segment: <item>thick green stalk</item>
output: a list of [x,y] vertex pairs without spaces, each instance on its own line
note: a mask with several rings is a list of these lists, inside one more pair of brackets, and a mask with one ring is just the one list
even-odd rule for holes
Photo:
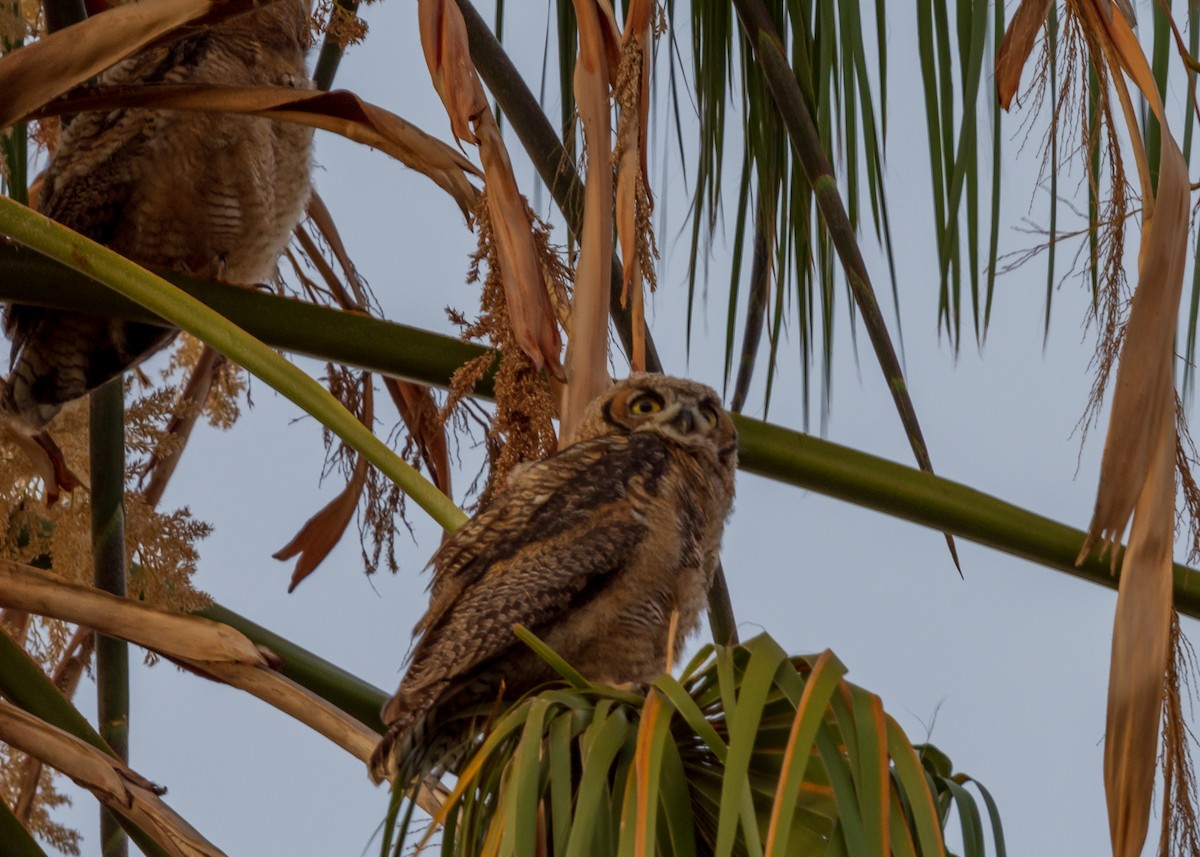
[[[448,365],[456,367],[485,353],[482,347],[415,328],[231,285],[193,279],[174,273],[164,273],[166,279],[272,347],[325,360],[324,354],[338,354],[335,362],[366,369],[398,377],[429,385],[446,386]],[[93,280],[28,249],[0,242],[0,301],[44,306],[53,309],[82,311],[151,323],[164,323],[161,317]],[[493,389],[493,373],[488,373],[476,389],[489,397]]]
[[214,604],[204,610],[198,611],[197,615],[225,624],[239,631],[255,643],[268,649],[282,660],[279,672],[354,717],[368,727],[381,734],[385,730],[379,714],[389,695],[385,692],[269,630],[218,604]]
[[[90,397],[90,478],[94,585],[101,590],[124,598],[127,585],[125,546],[124,499],[125,454],[123,378],[117,377],[94,391]],[[122,640],[97,634],[95,658],[99,733],[120,760],[128,762],[129,705],[130,701],[128,645]],[[106,857],[125,857],[128,853],[128,840],[115,815],[102,805],[100,828],[101,853]]]
[[[344,48],[338,39],[334,37],[327,31],[323,42],[313,74],[313,79],[317,89],[327,91],[331,88],[333,80],[344,54]],[[330,20],[331,24],[340,15],[348,14],[353,17],[356,13],[358,6],[358,0],[338,0],[330,10]]]
[[4,847],[3,853],[8,857],[47,857],[46,853],[38,844],[13,813],[4,801],[0,799],[0,841]]
[[116,755],[94,728],[63,695],[24,650],[4,631],[0,629],[0,695],[15,705],[49,723],[85,741],[108,755]]
[[[740,468],[940,530],[950,532],[1113,589],[1117,585],[1105,562],[1090,560],[1078,569],[1072,565],[1084,538],[1084,533],[944,478],[824,440],[753,419],[734,416],[739,432]],[[174,278],[269,344],[288,350],[302,342],[302,353],[444,388],[455,368],[483,350],[451,338],[388,322],[231,287]],[[16,299],[80,310],[103,311],[120,315],[132,305],[105,298],[106,289],[88,285],[88,279],[43,258],[0,245],[0,300]],[[1175,602],[1180,612],[1200,619],[1200,572],[1175,565]],[[8,275],[14,262],[46,291],[34,290]],[[486,378],[476,392],[490,397],[491,384]],[[152,319],[143,309],[136,308],[138,320]]]
[[[773,20],[761,0],[734,0],[734,4],[792,143],[821,212],[825,226],[841,260],[847,281],[860,313],[920,468],[932,473],[932,464],[902,372],[857,242],[856,233],[840,197],[836,179],[826,156],[823,144],[795,75],[782,51]],[[951,554],[956,553],[947,533]]]
[[155,275],[110,250],[13,201],[0,197],[0,233],[99,281],[213,346],[297,404],[364,456],[448,531],[456,529],[466,518],[454,503],[367,429],[319,383],[214,310]]
[[[747,471],[815,491],[917,523],[940,529],[1115,590],[1119,577],[1111,572],[1108,560],[1093,555],[1078,567],[1074,563],[1084,539],[1084,533],[966,486],[894,462],[734,414],[739,431],[739,465]],[[1178,563],[1174,567],[1174,602],[1178,612],[1200,619],[1200,573]]]

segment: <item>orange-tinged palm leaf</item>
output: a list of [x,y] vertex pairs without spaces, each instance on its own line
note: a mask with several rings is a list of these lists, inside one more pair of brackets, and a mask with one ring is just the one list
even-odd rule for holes
[[260,0],[138,0],[115,8],[44,37],[18,51],[13,51],[0,59],[0,129],[5,127],[114,64],[186,25],[203,26],[271,4]]
[[532,224],[525,201],[519,192],[507,150],[471,59],[464,20],[456,4],[447,0],[420,0],[418,9],[422,42],[431,76],[448,114],[456,137],[478,145],[488,191],[487,200],[512,329],[518,344],[538,369],[545,367],[555,376],[563,376],[560,362],[561,340],[532,233]]
[[611,73],[609,55],[610,31],[596,0],[574,0],[579,36],[579,52],[574,74],[574,92],[584,133],[588,162],[585,184],[583,226],[580,238],[580,253],[576,272],[567,363],[567,394],[563,409],[560,445],[569,443],[586,405],[612,383],[607,372],[608,302],[612,261],[613,187],[609,150],[611,130],[609,87]]
[[1097,541],[1116,542],[1123,535],[1149,474],[1162,420],[1174,424],[1172,363],[1172,342],[1178,313],[1187,243],[1189,184],[1186,163],[1167,126],[1144,55],[1133,51],[1136,41],[1121,15],[1112,16],[1110,31],[1118,37],[1112,41],[1125,67],[1148,98],[1163,127],[1160,155],[1160,175],[1156,194],[1144,186],[1145,213],[1139,259],[1139,281],[1133,299],[1114,391],[1112,413],[1102,461],[1100,486],[1091,526],[1080,557],[1086,556]]
[[[1083,19],[1111,65],[1135,145],[1144,202],[1138,285],[1133,298],[1117,376],[1095,510],[1080,562],[1098,541],[1111,545],[1121,541],[1132,515],[1133,525],[1122,569],[1113,634],[1105,744],[1105,780],[1113,857],[1137,857],[1144,845],[1153,793],[1164,680],[1170,655],[1171,600],[1176,448],[1173,366],[1173,341],[1180,301],[1188,236],[1189,179],[1185,160],[1168,127],[1151,70],[1124,13],[1100,1],[1080,5]],[[1120,73],[1128,74],[1147,99],[1162,128],[1157,190],[1150,187],[1148,165]]]
[[1007,110],[1019,87],[1023,70],[1054,0],[1023,0],[1010,21],[997,55],[996,66],[996,84],[999,101],[1002,107]]
[[317,568],[342,538],[355,512],[366,481],[368,462],[360,456],[356,462],[350,479],[344,489],[324,507],[310,518],[288,544],[274,554],[273,558],[283,561],[299,556],[288,589],[289,593],[295,590],[298,585]]
[[477,194],[467,175],[479,175],[479,170],[463,155],[395,114],[343,90],[324,92],[298,90],[291,87],[160,84],[134,87],[107,87],[58,101],[29,115],[42,116],[118,107],[166,108],[239,113],[292,122],[326,130],[381,150],[431,179],[453,197],[465,215],[474,205]]
[[480,156],[483,164],[488,192],[487,202],[504,286],[510,325],[521,348],[538,368],[545,368],[554,376],[563,379],[560,357],[562,347],[557,322],[547,289],[542,267],[533,239],[533,228],[526,201],[519,191],[497,123],[489,110],[475,127],[480,139]]
[[472,126],[489,109],[486,97],[470,57],[462,15],[455,3],[444,0],[419,0],[418,11],[421,40],[431,77],[449,117],[456,138],[475,144],[480,143]]
[[[1174,422],[1162,422],[1150,476],[1138,502],[1121,577],[1113,633],[1107,712],[1104,769],[1109,820],[1114,857],[1138,857],[1146,837],[1153,793],[1165,671],[1169,656],[1172,601],[1172,556],[1175,486],[1174,469]],[[1173,398],[1166,404],[1173,417]]]

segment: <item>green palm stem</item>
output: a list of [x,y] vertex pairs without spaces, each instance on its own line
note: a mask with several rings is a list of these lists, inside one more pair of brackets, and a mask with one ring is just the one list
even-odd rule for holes
[[[796,76],[786,59],[773,21],[762,0],[734,0],[734,4],[777,107],[821,212],[823,220],[840,258],[848,282],[920,468],[932,473],[932,464],[895,350],[892,344],[864,261],[857,243],[857,236],[840,197],[836,178],[826,156],[823,144]],[[951,536],[947,532],[947,541],[957,566],[958,562]]]
[[[54,685],[41,669],[19,645],[4,631],[0,629],[0,696],[38,718],[71,734],[111,756],[116,754],[86,719]],[[168,857],[167,852],[134,824],[120,817],[119,822],[132,840],[147,857]],[[0,843],[8,843],[1,834]]]
[[[124,494],[125,449],[123,377],[119,376],[91,392],[89,434],[92,536],[94,585],[101,590],[124,598],[127,588],[125,547]],[[120,761],[129,762],[128,739],[130,704],[128,646],[123,640],[97,634],[95,653],[99,733]],[[101,852],[104,857],[125,857],[128,853],[128,840],[115,815],[102,805],[100,829]]]
[[[381,441],[319,383],[213,309],[120,255],[13,201],[0,197],[0,235],[7,235],[78,272],[88,275],[206,342],[294,402],[367,459],[450,533],[467,519],[452,501]],[[50,283],[35,279],[36,290],[49,290]]]
[[[943,531],[950,531],[971,540],[1115,590],[1118,578],[1110,573],[1108,561],[1092,557],[1076,568],[1074,560],[1084,540],[1083,532],[936,475],[782,427],[735,415],[739,436],[739,465],[741,469]],[[455,368],[484,352],[480,347],[411,327],[243,289],[170,275],[170,280],[215,308],[268,344],[307,355],[429,385],[445,387]],[[27,250],[0,244],[0,299],[153,321],[153,315],[79,274]],[[1200,619],[1200,572],[1176,563],[1174,570],[1176,608],[1183,614]],[[486,398],[492,395],[491,377],[485,377],[475,391]]]
[[[317,89],[325,92],[330,89],[344,53],[344,46],[335,38],[326,32],[313,74],[313,79]],[[355,15],[359,4],[357,0],[337,0],[330,12],[330,24],[340,14]]]
[[0,842],[4,843],[5,850],[4,854],[10,857],[47,857],[46,852],[42,849],[4,801],[0,800]]
[[201,616],[232,627],[260,646],[267,648],[281,659],[280,673],[355,718],[369,728],[381,734],[386,730],[379,714],[388,697],[387,693],[298,645],[219,604],[215,604],[196,612]]
[[[94,585],[101,590],[124,598],[127,589],[124,515],[125,443],[123,378],[119,376],[90,394],[89,444],[92,542]],[[95,649],[97,716],[100,734],[119,760],[128,764],[128,739],[130,703],[128,645],[122,640],[97,634]],[[129,839],[118,815],[101,804],[99,832],[102,857],[127,857]],[[53,32],[84,20],[88,16],[83,0],[45,0],[47,31]]]

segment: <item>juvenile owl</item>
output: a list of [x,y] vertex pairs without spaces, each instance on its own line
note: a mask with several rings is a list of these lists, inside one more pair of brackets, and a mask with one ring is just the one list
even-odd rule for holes
[[[263,284],[275,276],[276,264],[310,197],[311,128],[260,118],[219,113],[120,109],[82,113],[65,129],[45,175],[38,206],[42,213],[146,266],[244,285]],[[26,306],[8,306],[3,321],[12,341],[11,376],[0,398],[0,412],[15,416],[30,430],[41,429],[66,402],[86,394],[168,343],[176,332],[157,326]],[[160,47],[143,50],[101,76],[100,83],[113,86],[172,83],[311,87],[305,71],[305,54],[309,41],[308,16],[304,0],[281,1]]]
[[647,683],[665,671],[670,615],[678,612],[675,652],[695,627],[706,602],[734,492],[737,432],[712,389],[692,381],[652,374],[634,374],[590,403],[572,445],[519,471],[487,510],[459,529],[434,556],[430,606],[414,631],[419,636],[405,677],[381,714],[388,730],[371,759],[370,772],[375,781],[399,777],[403,783],[419,768],[451,763],[473,736],[469,714],[482,710],[484,717],[500,696],[510,700],[558,676],[513,634],[513,624],[523,623],[590,680],[612,684]]

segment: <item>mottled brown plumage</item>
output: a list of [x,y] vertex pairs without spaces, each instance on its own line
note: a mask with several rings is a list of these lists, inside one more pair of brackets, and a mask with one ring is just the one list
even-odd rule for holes
[[[65,129],[46,173],[38,207],[46,215],[144,265],[242,285],[265,283],[275,277],[276,263],[309,199],[311,128],[259,118],[218,113],[121,109],[82,113]],[[0,398],[0,411],[18,417],[30,430],[42,428],[66,402],[80,397],[170,342],[175,332],[160,327],[25,306],[9,306],[5,314],[5,329],[13,341],[10,378]],[[309,43],[308,16],[303,0],[283,0],[273,5],[134,56],[103,74],[100,83],[117,86],[169,83],[311,87],[305,71],[305,52]]]
[[374,780],[412,776],[418,768],[449,764],[473,735],[463,716],[488,709],[500,696],[510,700],[557,675],[513,635],[513,624],[526,625],[590,680],[614,684],[649,682],[665,670],[671,613],[678,612],[675,652],[694,628],[705,605],[734,491],[736,431],[713,391],[702,384],[659,375],[634,374],[591,403],[571,445],[516,472],[488,509],[459,529],[434,556],[430,607],[415,629],[420,636],[401,686],[382,711],[388,730],[370,762]]

